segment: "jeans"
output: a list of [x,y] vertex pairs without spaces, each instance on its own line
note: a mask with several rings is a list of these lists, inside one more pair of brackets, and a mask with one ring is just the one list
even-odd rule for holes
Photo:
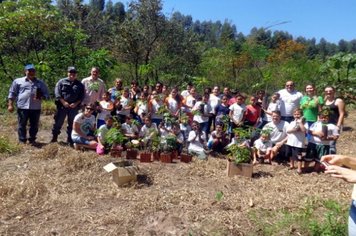
[[40,116],[41,110],[20,109],[17,109],[18,119],[18,137],[20,142],[25,143],[27,140],[27,132],[26,127],[29,120],[30,125],[29,132],[29,142],[33,142],[36,140],[36,136],[38,131],[38,127]]
[[206,136],[206,140],[208,140],[208,136],[210,132],[210,129],[209,122],[203,122],[198,124],[200,124],[200,129],[205,132]]
[[354,200],[352,200],[350,209],[349,213],[348,224],[348,230],[349,236],[353,236],[356,235],[356,201]]
[[72,143],[71,134],[73,127],[73,122],[75,117],[78,113],[79,107],[73,108],[66,108],[62,106],[57,106],[57,110],[54,116],[54,122],[55,120],[52,130],[52,135],[55,137],[59,137],[57,136],[61,133],[61,129],[63,125],[65,119],[67,116],[67,142]]

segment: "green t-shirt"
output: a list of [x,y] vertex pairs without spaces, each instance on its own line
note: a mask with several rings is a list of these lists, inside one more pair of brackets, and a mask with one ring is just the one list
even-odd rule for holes
[[300,102],[300,107],[303,111],[303,116],[305,117],[306,121],[310,121],[314,122],[317,121],[318,113],[318,106],[324,104],[324,101],[322,97],[320,96],[315,96],[312,98],[311,98],[308,96],[303,96]]

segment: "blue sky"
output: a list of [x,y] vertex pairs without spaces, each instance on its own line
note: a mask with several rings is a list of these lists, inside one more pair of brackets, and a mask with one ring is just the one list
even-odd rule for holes
[[[356,38],[356,0],[218,0],[163,0],[163,13],[169,17],[174,11],[178,11],[184,15],[192,15],[193,21],[198,20],[202,21],[206,20],[219,21],[223,22],[227,20],[236,25],[237,31],[247,35],[253,27],[268,27],[273,25],[270,30],[278,30],[287,31],[295,37],[303,36],[309,39],[316,38],[317,42],[323,37],[329,42],[337,43],[342,39],[349,41]],[[129,1],[121,0],[126,6]],[[282,22],[289,22],[284,24],[274,25]]]

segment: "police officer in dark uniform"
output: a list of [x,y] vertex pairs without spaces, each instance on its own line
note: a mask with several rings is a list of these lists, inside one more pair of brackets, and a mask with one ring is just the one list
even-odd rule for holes
[[73,145],[73,142],[71,138],[71,134],[73,126],[73,121],[75,117],[78,113],[81,103],[84,98],[84,86],[77,78],[77,71],[75,67],[68,67],[68,77],[62,79],[58,81],[55,87],[55,95],[57,110],[54,116],[55,121],[52,130],[52,138],[51,142],[57,142],[58,135],[60,134],[62,126],[66,117],[68,125],[67,128],[67,142],[71,145]]

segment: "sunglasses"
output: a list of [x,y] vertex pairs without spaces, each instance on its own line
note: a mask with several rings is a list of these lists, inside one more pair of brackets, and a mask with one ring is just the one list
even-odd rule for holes
[[90,107],[86,107],[87,110],[93,111],[94,109]]

